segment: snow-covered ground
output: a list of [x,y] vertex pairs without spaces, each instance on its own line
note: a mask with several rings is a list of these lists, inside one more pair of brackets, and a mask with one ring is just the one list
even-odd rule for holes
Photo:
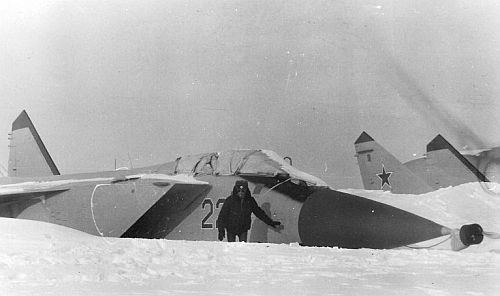
[[[483,243],[460,252],[421,249],[379,250],[350,250],[331,248],[308,248],[294,245],[257,244],[102,238],[54,225],[32,221],[2,218],[0,222],[0,295],[183,295],[187,294],[208,295],[453,295],[498,295],[500,288],[500,241],[485,238]],[[467,184],[419,196],[375,192],[367,193],[375,199],[388,201],[450,227],[458,227],[462,224],[478,222],[488,231],[500,232],[500,196],[483,190],[479,184]],[[347,190],[361,194],[360,190]]]

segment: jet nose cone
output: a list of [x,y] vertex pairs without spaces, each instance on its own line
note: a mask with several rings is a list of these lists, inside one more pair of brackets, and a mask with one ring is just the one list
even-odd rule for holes
[[388,249],[408,245],[438,237],[443,235],[441,231],[443,226],[422,217],[394,207],[362,197],[328,189],[322,189],[311,195],[305,202],[299,215],[299,234],[303,245],[310,246],[326,246],[346,248],[361,248]]

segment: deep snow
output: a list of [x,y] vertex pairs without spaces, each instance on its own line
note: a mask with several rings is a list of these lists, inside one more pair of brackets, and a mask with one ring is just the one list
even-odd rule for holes
[[[93,236],[67,228],[35,221],[0,218],[0,295],[183,295],[187,294],[218,295],[450,295],[497,295],[500,290],[500,241],[485,238],[483,243],[460,252],[423,249],[375,250],[366,249],[354,250],[331,248],[309,248],[291,245],[257,244],[104,238]],[[361,190],[347,190],[405,208],[450,227],[458,227],[462,224],[478,222],[488,231],[500,232],[500,196],[484,190],[480,184],[473,183],[445,189],[423,195],[397,195],[381,192],[365,192]]]

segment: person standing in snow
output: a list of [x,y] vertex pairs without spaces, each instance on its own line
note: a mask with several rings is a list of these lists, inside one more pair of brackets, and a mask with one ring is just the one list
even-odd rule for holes
[[281,224],[280,222],[272,220],[258,205],[254,198],[252,197],[248,188],[248,182],[243,180],[237,180],[233,188],[232,195],[226,198],[218,217],[218,229],[219,231],[218,238],[221,242],[225,237],[226,231],[227,229],[227,242],[236,242],[236,236],[238,236],[240,242],[246,242],[247,240],[248,231],[251,227],[251,214],[253,213],[261,220],[271,227],[275,228]]

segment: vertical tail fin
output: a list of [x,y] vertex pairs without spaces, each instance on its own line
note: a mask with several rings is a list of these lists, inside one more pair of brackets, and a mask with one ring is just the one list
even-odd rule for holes
[[364,188],[368,190],[389,190],[395,193],[419,194],[429,192],[433,190],[433,188],[407,168],[407,167],[387,151],[364,131],[355,142],[356,157],[357,157]]
[[446,140],[441,135],[437,135],[427,146],[427,150],[426,159],[429,182],[432,182],[432,187],[441,188],[450,186],[454,186],[465,183],[477,181],[486,182],[490,181],[485,176]]
[[60,174],[55,164],[49,154],[26,111],[24,109],[12,125],[12,131],[10,135],[10,148],[8,170],[8,177],[28,177],[37,176],[58,175]]

